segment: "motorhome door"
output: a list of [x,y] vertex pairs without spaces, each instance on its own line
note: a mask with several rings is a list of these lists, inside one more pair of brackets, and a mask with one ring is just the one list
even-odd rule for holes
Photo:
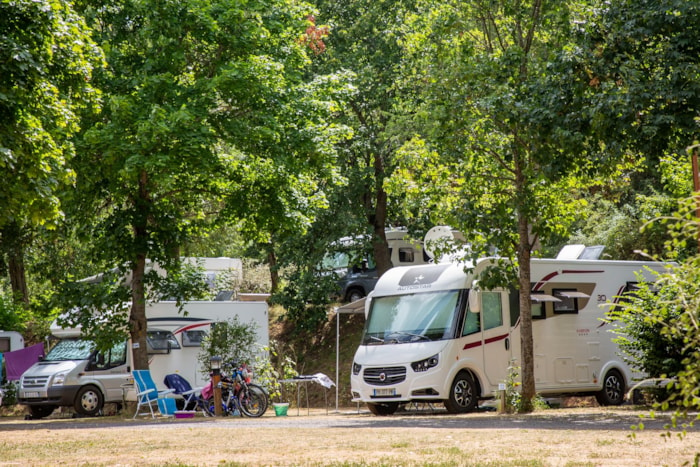
[[481,296],[481,313],[483,360],[483,367],[489,383],[492,387],[497,388],[499,383],[505,382],[508,376],[508,368],[511,362],[512,354],[508,294],[502,291],[482,291]]

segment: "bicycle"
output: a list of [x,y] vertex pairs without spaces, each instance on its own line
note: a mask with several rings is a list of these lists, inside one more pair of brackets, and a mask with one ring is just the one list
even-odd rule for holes
[[[262,416],[266,411],[268,407],[268,398],[263,388],[258,385],[251,382],[251,375],[245,364],[239,366],[233,363],[223,365],[232,369],[230,375],[222,374],[221,379],[219,384],[222,392],[222,414],[234,416],[237,415],[243,415],[254,418]],[[203,396],[207,399],[206,410],[210,415],[215,415],[215,406],[213,398],[213,387],[211,381],[207,387],[207,391],[203,390]]]

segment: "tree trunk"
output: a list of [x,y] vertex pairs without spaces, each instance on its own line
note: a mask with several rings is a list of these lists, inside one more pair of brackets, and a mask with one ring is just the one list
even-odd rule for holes
[[2,248],[6,253],[8,265],[8,269],[13,299],[15,303],[21,304],[26,307],[29,303],[29,294],[26,279],[26,274],[24,262],[24,252],[22,234],[22,229],[15,221],[5,226],[0,234],[0,241],[2,241]]
[[[143,370],[149,369],[148,363],[147,340],[146,296],[144,279],[147,256],[147,251],[142,251],[135,254],[136,259],[133,266],[131,287],[132,295],[132,302],[129,321],[132,346],[132,352],[134,369]],[[141,210],[135,218],[133,226],[134,232],[134,245],[148,245],[148,217],[146,213],[150,200],[147,186],[148,176],[146,172],[142,171],[139,178],[139,198]]]
[[518,256],[519,274],[519,296],[521,316],[521,349],[522,399],[521,412],[529,412],[533,410],[533,401],[536,395],[534,372],[534,352],[532,328],[532,313],[530,293],[531,287],[531,262],[530,245],[528,235],[528,223],[522,214],[518,217],[519,237]]
[[276,255],[275,255],[273,243],[269,243],[268,246],[268,252],[267,259],[270,270],[271,288],[271,293],[275,294],[278,290],[280,281],[279,276],[279,271],[278,269]]
[[11,286],[12,294],[16,303],[20,303],[25,306],[29,306],[29,294],[26,279],[26,275],[23,256],[23,250],[21,246],[17,246],[17,248],[13,248],[11,252],[8,253],[8,263]]
[[132,303],[129,322],[130,324],[130,332],[132,343],[134,369],[141,370],[149,369],[148,360],[146,336],[147,326],[146,311],[145,288],[144,279],[146,259],[145,255],[139,255],[132,271]]

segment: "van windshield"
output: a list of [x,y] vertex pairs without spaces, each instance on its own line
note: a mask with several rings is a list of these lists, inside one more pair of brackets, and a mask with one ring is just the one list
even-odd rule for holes
[[44,361],[57,361],[80,360],[85,360],[89,358],[94,349],[94,345],[91,341],[79,339],[63,339],[57,343],[44,359]]
[[454,328],[457,316],[460,290],[444,291],[373,298],[363,337],[363,345],[373,345],[407,343],[448,339],[454,335]]

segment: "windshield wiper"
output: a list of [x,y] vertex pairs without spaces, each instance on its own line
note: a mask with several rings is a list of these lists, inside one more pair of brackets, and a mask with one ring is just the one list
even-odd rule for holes
[[[394,331],[384,337],[393,336],[407,336],[412,338],[414,338],[409,341],[414,342],[422,340],[431,341],[431,340],[428,336],[408,332],[404,331]],[[399,342],[398,339],[391,339],[398,342]]]
[[373,341],[381,343],[384,343],[385,341],[385,340],[375,336],[369,335],[367,335],[366,338]]

